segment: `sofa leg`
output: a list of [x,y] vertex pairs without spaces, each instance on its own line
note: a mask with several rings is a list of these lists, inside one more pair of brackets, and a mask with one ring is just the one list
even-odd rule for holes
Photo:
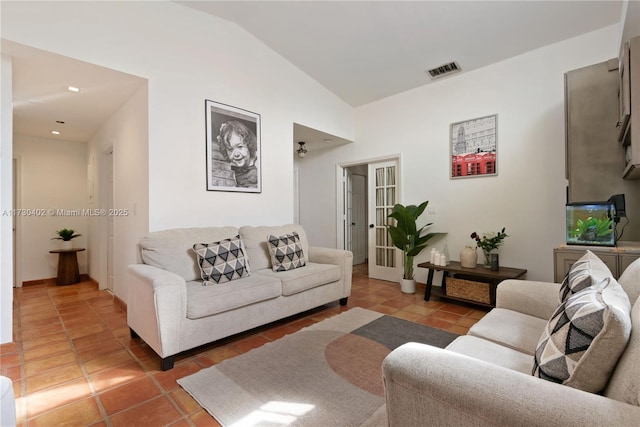
[[347,305],[348,297],[344,297],[346,298],[342,298],[339,300],[339,304],[342,306],[346,306]]
[[174,366],[175,359],[175,355],[161,359],[161,369],[162,371],[166,371],[172,369]]
[[131,328],[129,328],[130,332],[130,337],[133,338],[139,338],[139,335]]

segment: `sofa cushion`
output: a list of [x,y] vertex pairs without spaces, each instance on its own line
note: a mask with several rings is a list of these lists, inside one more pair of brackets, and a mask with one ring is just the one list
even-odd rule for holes
[[234,238],[211,243],[197,243],[193,245],[193,249],[196,254],[201,273],[201,277],[203,281],[203,285],[210,285],[223,283],[249,276],[250,269],[242,241],[238,235]]
[[632,321],[632,330],[629,342],[618,362],[605,391],[604,395],[613,399],[631,404],[636,406],[640,406],[640,363],[637,362],[640,360],[640,298],[638,298],[633,306],[631,315]]
[[534,358],[532,375],[589,392],[599,392],[604,389],[619,358],[626,346],[631,332],[630,305],[627,295],[618,283],[611,277],[606,280],[606,285],[584,289],[569,297],[556,311],[549,321],[540,339]]
[[629,298],[631,304],[634,305],[640,294],[640,258],[638,258],[629,265],[626,268],[618,279],[618,283],[623,287]]
[[570,296],[583,289],[603,283],[604,278],[613,277],[605,263],[588,249],[585,254],[572,265],[564,279],[561,285],[559,293],[559,304],[563,303]]
[[154,266],[181,276],[186,281],[197,280],[201,279],[200,270],[196,258],[193,254],[193,243],[198,242],[211,242],[220,241],[238,235],[238,229],[234,227],[208,227],[206,228],[193,228],[175,229],[152,232],[141,238],[140,243],[142,260],[146,264]]
[[535,352],[540,337],[547,324],[547,319],[541,319],[537,317],[502,308],[494,308],[471,328],[467,334],[485,339],[532,356]]
[[458,337],[450,344],[446,348],[447,350],[462,354],[490,363],[527,374],[531,373],[533,361],[531,355],[520,352],[496,343],[472,336],[467,335]]
[[254,275],[258,274],[279,279],[282,283],[282,295],[287,296],[296,294],[312,288],[335,282],[341,279],[341,271],[338,266],[330,264],[307,263],[306,267],[282,272],[274,272],[272,269],[254,270]]
[[302,249],[304,254],[309,254],[309,245],[306,234],[302,226],[294,224],[279,226],[244,226],[239,229],[241,237],[245,246],[251,265],[252,271],[271,268],[271,257],[266,237],[271,234],[277,236],[296,232],[299,236]]
[[281,283],[278,279],[262,275],[253,274],[247,277],[234,281],[233,286],[202,286],[202,281],[193,281],[187,282],[187,318],[196,319],[239,308],[262,301],[278,297],[282,294]]
[[278,272],[291,270],[305,266],[305,258],[300,241],[299,235],[294,232],[292,233],[278,236],[272,235],[267,236],[267,240],[271,256],[272,270]]

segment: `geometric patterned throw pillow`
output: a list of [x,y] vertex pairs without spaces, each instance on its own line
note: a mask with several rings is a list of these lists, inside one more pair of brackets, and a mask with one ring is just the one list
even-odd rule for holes
[[303,252],[302,247],[298,233],[294,232],[293,233],[280,236],[269,235],[267,239],[271,257],[273,271],[279,272],[286,271],[305,266],[305,258]]
[[245,249],[242,241],[239,235],[234,238],[227,239],[217,242],[207,244],[197,243],[193,245],[193,249],[197,256],[203,282],[203,285],[210,285],[228,282],[240,278],[249,276],[250,270],[248,260],[245,254]]
[[588,249],[585,254],[572,265],[562,283],[559,292],[559,304],[563,303],[570,296],[584,289],[602,284],[605,278],[612,277],[610,270],[602,260],[590,251]]
[[631,331],[630,304],[627,295],[613,278],[608,278],[603,286],[588,288],[574,294],[558,307],[548,323],[539,341],[534,357],[532,375],[544,379],[594,393],[602,391],[607,383],[620,355],[627,345]]

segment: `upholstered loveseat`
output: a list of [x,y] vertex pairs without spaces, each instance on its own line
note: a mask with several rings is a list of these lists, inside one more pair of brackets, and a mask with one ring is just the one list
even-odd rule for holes
[[[338,300],[345,306],[351,290],[352,253],[348,251],[310,246],[304,228],[298,225],[269,226],[220,227],[177,229],[153,232],[140,239],[140,246],[142,263],[129,266],[128,284],[127,317],[132,336],[142,338],[162,359],[161,366],[163,370],[171,369],[178,353]],[[275,246],[267,242],[268,236],[279,237],[296,235],[295,267],[287,270],[276,259]],[[216,249],[215,256],[205,251],[219,248],[221,241],[233,252],[234,264],[228,271],[232,280],[215,283],[220,277],[203,268],[208,262],[227,255]],[[272,260],[276,260],[282,271],[274,271]]]
[[445,349],[414,343],[405,344],[388,355],[382,366],[389,426],[452,425],[561,426],[640,426],[640,260],[634,261],[616,282],[604,264],[590,252],[573,266],[563,284],[515,280],[504,281],[497,288],[497,306],[470,329],[468,335],[457,338]]

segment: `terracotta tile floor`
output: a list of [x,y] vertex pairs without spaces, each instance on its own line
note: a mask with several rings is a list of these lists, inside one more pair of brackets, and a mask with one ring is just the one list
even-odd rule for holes
[[463,334],[488,311],[470,306],[440,302],[437,298],[428,302],[423,301],[424,285],[419,284],[415,295],[402,294],[397,284],[368,278],[365,265],[354,267],[352,292],[347,308],[335,303],[235,336],[178,356],[174,370],[163,372],[159,370],[160,358],[139,339],[130,339],[126,315],[114,301],[111,293],[97,290],[94,284],[85,282],[69,286],[37,285],[14,289],[14,342],[0,346],[0,372],[13,380],[19,426],[56,426],[67,425],[90,426],[200,426],[219,425],[176,383],[177,379],[250,350],[353,307],[361,307],[453,332]]

